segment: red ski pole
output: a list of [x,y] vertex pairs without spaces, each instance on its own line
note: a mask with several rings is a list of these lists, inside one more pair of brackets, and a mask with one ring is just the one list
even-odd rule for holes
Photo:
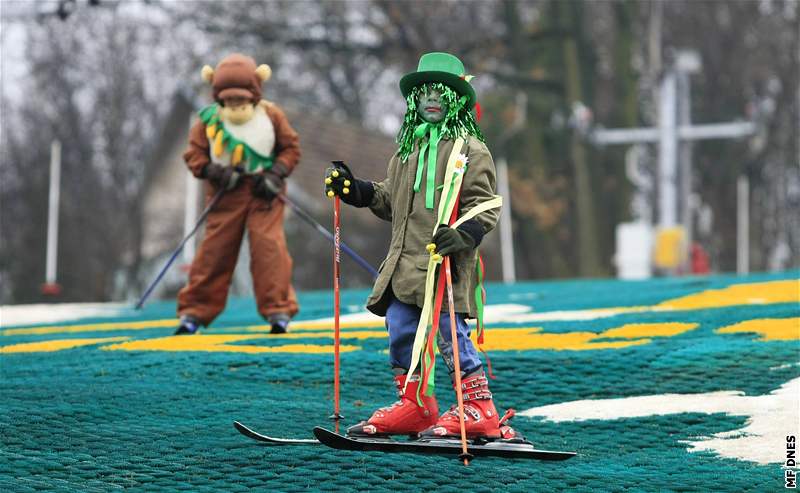
[[[339,434],[339,422],[343,417],[340,413],[340,402],[339,398],[340,392],[340,290],[340,198],[338,195],[334,197],[334,256],[333,269],[334,277],[333,281],[334,287],[334,413],[329,417],[335,421],[335,432]],[[338,171],[333,171],[333,177],[338,175]]]
[[460,427],[461,436],[462,452],[458,457],[463,460],[465,465],[468,465],[473,456],[468,452],[467,447],[464,414],[463,394],[462,393],[458,338],[456,324],[450,260],[450,256],[445,256],[443,262],[443,267],[445,271],[450,321],[455,380]]

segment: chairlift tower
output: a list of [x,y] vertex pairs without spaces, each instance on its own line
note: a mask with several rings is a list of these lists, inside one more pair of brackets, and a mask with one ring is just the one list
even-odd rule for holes
[[[691,219],[692,168],[691,157],[691,146],[694,141],[712,139],[739,139],[756,134],[757,126],[754,121],[741,121],[701,124],[691,124],[690,75],[701,71],[701,61],[696,51],[679,51],[674,62],[661,79],[658,94],[658,121],[656,127],[625,128],[613,129],[595,128],[589,132],[589,139],[598,146],[610,145],[653,144],[657,146],[658,163],[656,185],[657,204],[656,211],[658,232],[681,226],[685,235],[683,242],[683,258],[688,259],[692,228]],[[746,251],[746,240],[741,234],[738,246],[739,251]],[[740,230],[745,227],[740,220]]]

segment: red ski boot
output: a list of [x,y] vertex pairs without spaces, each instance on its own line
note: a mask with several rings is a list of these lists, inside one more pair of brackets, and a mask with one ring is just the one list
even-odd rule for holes
[[398,434],[406,434],[416,436],[420,432],[436,423],[438,412],[438,405],[435,397],[422,396],[422,401],[425,407],[419,407],[416,400],[416,395],[420,379],[419,375],[413,375],[410,379],[404,394],[403,390],[406,380],[406,374],[394,376],[400,400],[388,407],[377,409],[369,419],[350,427],[347,431],[347,435],[372,436],[382,436]]
[[[505,423],[515,412],[510,409],[502,419],[498,416],[492,397],[485,374],[481,373],[462,378],[462,392],[464,404],[464,415],[466,435],[468,438],[511,439],[518,438],[517,433]],[[422,432],[419,436],[430,437],[461,437],[460,424],[458,406],[454,405],[439,418],[435,425]]]

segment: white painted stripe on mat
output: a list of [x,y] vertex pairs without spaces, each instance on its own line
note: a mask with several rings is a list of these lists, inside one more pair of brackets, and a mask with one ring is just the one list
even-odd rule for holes
[[559,422],[593,420],[611,420],[685,413],[725,413],[731,415],[748,416],[745,427],[686,442],[690,451],[711,451],[723,457],[744,460],[764,464],[785,462],[786,435],[800,436],[800,377],[788,382],[769,394],[757,396],[747,396],[739,391],[722,391],[699,394],[667,394],[596,400],[580,400],[532,408],[518,413],[519,416],[542,417],[550,421]]
[[64,304],[43,304],[9,305],[0,306],[0,327],[7,328],[14,326],[22,326],[36,324],[51,324],[91,317],[117,317],[130,308],[130,304],[120,303],[66,303]]

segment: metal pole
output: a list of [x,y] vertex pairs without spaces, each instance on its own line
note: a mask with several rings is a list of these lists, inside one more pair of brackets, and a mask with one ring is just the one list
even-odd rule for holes
[[443,269],[445,273],[448,301],[451,335],[451,342],[454,371],[454,381],[456,390],[462,452],[459,457],[463,462],[466,467],[468,465],[473,456],[468,452],[467,446],[465,425],[464,404],[462,389],[462,378],[460,364],[460,347],[458,341],[458,336],[456,327],[455,308],[452,282],[451,261],[450,256],[445,256],[443,262]]
[[173,252],[170,257],[153,282],[148,287],[135,306],[137,310],[141,309],[144,303],[153,290],[163,277],[169,268],[184,248],[185,246],[198,230],[205,219],[224,193],[226,189],[220,188],[212,198],[191,229]]
[[[335,244],[336,240],[333,234],[328,231],[311,216],[308,212],[304,211],[301,207],[291,200],[284,193],[277,197],[288,206],[302,219],[313,227],[328,240]],[[341,250],[368,272],[376,279],[378,275],[377,270],[345,243],[339,240],[339,246]]]
[[590,139],[593,143],[601,145],[624,144],[647,143],[654,143],[658,141],[659,137],[658,129],[649,127],[645,128],[606,129],[600,128],[593,130],[590,135]]
[[[186,173],[186,188],[184,214],[184,237],[187,237],[194,227],[196,223],[199,209],[199,204],[200,180],[196,179],[191,173]],[[190,264],[195,256],[196,248],[196,241],[189,241],[185,246],[182,257],[185,264]],[[194,115],[193,113],[190,123],[190,128],[193,123]]]
[[[738,122],[686,125],[677,125],[677,135],[680,140],[686,140],[690,141],[699,140],[734,138],[743,138],[754,134],[757,130],[757,124],[747,121],[738,121]],[[607,129],[601,128],[593,129],[589,135],[591,142],[600,145],[629,144],[642,143],[660,143],[660,128],[645,127],[640,128]]]
[[[683,273],[690,273],[691,269],[690,251],[692,240],[692,207],[690,202],[692,194],[692,149],[693,143],[688,140],[682,140],[679,144],[680,159],[679,163],[680,169],[680,195],[681,199],[679,204],[680,216],[680,222],[684,229],[685,241]],[[691,99],[690,76],[688,72],[682,70],[679,74],[678,86],[679,94],[678,119],[681,127],[691,126]]]
[[678,135],[681,140],[698,140],[746,137],[757,133],[757,125],[751,121],[734,121],[736,122],[704,124],[684,126],[678,127]]
[[676,102],[676,76],[674,71],[670,71],[664,77],[661,84],[659,98],[659,156],[658,179],[658,224],[661,228],[674,226],[676,222],[676,179],[677,157]]
[[508,168],[506,158],[498,158],[497,167],[497,178],[498,192],[503,198],[505,206],[501,209],[500,226],[501,257],[502,267],[503,282],[507,284],[516,282],[515,265],[515,259],[513,239],[511,199],[508,175]]
[[[186,173],[186,180],[185,212],[184,219],[184,237],[188,235],[195,225],[198,213],[198,203],[200,187],[200,181],[195,178],[191,173]],[[196,250],[195,242],[191,241],[186,244],[182,255],[184,263],[191,263],[194,257]]]
[[740,175],[737,180],[737,274],[742,275],[748,274],[749,270],[749,179],[744,175]]
[[59,140],[53,140],[51,144],[50,180],[49,189],[48,227],[47,232],[46,265],[46,283],[53,286],[56,282],[58,238],[59,206],[60,194],[61,144]]
[[334,308],[334,412],[330,417],[335,423],[335,432],[339,434],[340,422],[343,417],[340,413],[340,235],[340,221],[341,217],[340,212],[340,196],[334,196],[334,245],[333,268]]
[[656,0],[649,2],[650,11],[648,22],[648,38],[647,42],[648,58],[648,70],[653,89],[655,89],[655,81],[662,65],[662,59],[661,55],[662,47],[663,2],[660,0]]

